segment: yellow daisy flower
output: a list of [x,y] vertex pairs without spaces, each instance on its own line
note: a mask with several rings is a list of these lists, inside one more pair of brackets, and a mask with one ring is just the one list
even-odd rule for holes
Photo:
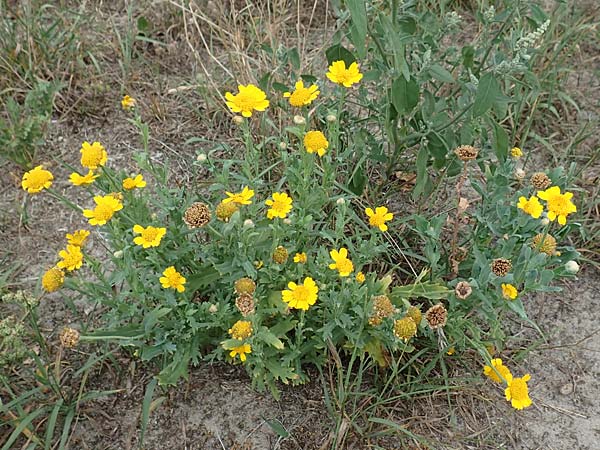
[[345,277],[349,276],[354,269],[353,264],[351,260],[347,258],[348,252],[346,248],[342,247],[339,251],[335,250],[330,250],[330,255],[334,262],[334,263],[329,264],[329,268],[334,270],[338,270],[340,277]]
[[356,281],[361,284],[366,280],[366,278],[363,272],[361,271],[356,274]]
[[485,376],[486,376],[495,382],[500,383],[507,382],[512,379],[512,375],[509,369],[505,366],[500,358],[495,358],[491,360],[491,366],[486,365],[483,370]]
[[267,216],[269,219],[278,218],[285,218],[292,208],[293,199],[284,192],[280,193],[276,192],[272,194],[272,198],[265,201],[266,205],[271,207],[267,212]]
[[228,331],[232,338],[238,340],[243,340],[249,338],[252,334],[253,330],[251,321],[238,320]]
[[87,174],[83,176],[76,172],[73,172],[70,176],[69,180],[74,186],[88,185],[92,184],[99,175],[94,175],[93,171],[89,170]]
[[303,140],[306,151],[311,154],[316,152],[320,157],[324,156],[329,145],[329,144],[324,134],[320,131],[308,131],[305,135]]
[[104,196],[94,196],[94,202],[96,203],[96,207],[92,210],[87,209],[83,210],[83,215],[88,218],[91,225],[104,225],[113,217],[114,213],[124,208],[121,202],[113,196],[109,194]]
[[135,107],[137,102],[135,98],[128,96],[130,95],[125,95],[121,101],[121,105],[124,110],[129,110]]
[[309,105],[317,98],[320,93],[317,85],[313,84],[309,87],[305,87],[302,80],[296,81],[294,93],[287,92],[283,94],[284,97],[289,99],[290,104],[295,107],[300,107]]
[[241,361],[244,362],[246,361],[246,354],[250,354],[251,352],[251,345],[249,344],[242,344],[242,345],[235,347],[231,348],[230,354],[229,352],[230,357],[235,358],[238,354],[239,356]]
[[82,266],[83,262],[83,254],[80,247],[72,245],[67,245],[66,250],[61,250],[58,255],[63,259],[57,263],[57,267],[68,271],[72,271],[78,269]]
[[68,244],[80,247],[84,246],[85,243],[90,234],[90,231],[81,229],[76,231],[72,234],[66,234],[66,238],[68,242]]
[[252,110],[260,111],[264,111],[269,105],[265,92],[252,84],[245,85],[247,86],[241,85],[238,86],[239,93],[235,95],[227,91],[225,95],[227,105],[233,113],[241,113],[243,117],[252,117]]
[[51,187],[53,179],[54,179],[52,173],[46,170],[44,170],[42,165],[40,165],[25,173],[22,178],[22,188],[31,194],[40,193],[43,189],[47,189]]
[[47,292],[53,292],[59,289],[64,283],[65,276],[63,271],[57,267],[52,267],[43,274],[41,282],[43,289]]
[[354,84],[359,82],[363,76],[359,70],[358,64],[354,62],[346,69],[346,64],[343,60],[332,62],[329,68],[329,72],[326,73],[327,78],[333,82],[342,85],[347,88],[351,87]]
[[144,248],[154,247],[158,247],[162,239],[166,233],[166,228],[160,228],[149,226],[145,228],[138,224],[133,226],[133,232],[141,235],[134,238],[134,243],[143,247]]
[[384,223],[393,219],[393,214],[388,211],[387,207],[376,207],[375,211],[370,208],[366,208],[365,211],[366,214],[369,218],[369,224],[374,227],[378,227],[382,231],[384,232],[388,230],[388,226]]
[[249,187],[244,187],[242,191],[238,193],[232,193],[226,191],[226,195],[229,197],[221,201],[222,204],[234,203],[240,205],[248,205],[252,203],[251,199],[254,195],[254,191],[248,188]]
[[518,292],[516,288],[512,284],[508,284],[502,283],[501,286],[503,297],[508,300],[514,300],[518,297]]
[[159,281],[161,282],[162,287],[166,289],[171,288],[175,289],[181,293],[185,291],[186,278],[181,275],[175,268],[174,266],[169,266],[163,273],[163,277],[160,277]]
[[507,401],[511,401],[512,407],[518,410],[521,410],[530,406],[532,402],[529,396],[527,382],[531,378],[529,374],[527,374],[520,378],[513,378],[507,381],[507,387],[505,390],[505,396]]
[[522,210],[536,219],[540,217],[543,211],[543,206],[539,203],[539,199],[535,196],[531,196],[529,200],[522,196],[519,200],[517,207]]
[[307,261],[307,254],[304,252],[300,252],[302,253],[296,253],[293,259],[294,262],[296,263],[305,264]]
[[566,219],[568,215],[577,211],[576,206],[570,201],[574,193],[568,192],[561,194],[560,187],[554,186],[542,191],[538,191],[537,195],[540,199],[545,200],[548,211],[547,216],[550,221],[555,221],[558,217],[558,222],[561,226],[566,224]]
[[314,304],[318,298],[318,293],[319,289],[313,279],[307,276],[304,280],[303,284],[297,284],[293,282],[288,283],[288,289],[282,291],[282,300],[291,308],[306,310],[308,310],[310,306]]
[[137,174],[134,178],[129,177],[124,179],[122,183],[123,188],[126,190],[131,190],[137,188],[143,188],[146,186],[146,182],[141,174]]
[[104,147],[98,142],[93,142],[91,145],[88,141],[84,141],[80,150],[81,155],[81,164],[82,166],[92,170],[96,170],[100,166],[104,166],[107,160],[107,153]]

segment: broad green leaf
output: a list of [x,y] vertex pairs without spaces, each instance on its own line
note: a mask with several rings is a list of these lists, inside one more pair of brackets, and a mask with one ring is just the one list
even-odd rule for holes
[[391,294],[392,299],[396,299],[420,297],[437,300],[447,298],[450,291],[446,286],[441,284],[440,284],[427,281],[393,288]]
[[478,87],[472,111],[473,117],[478,117],[486,113],[490,109],[497,97],[501,95],[500,85],[492,73],[485,73],[479,81]]
[[455,81],[451,73],[445,68],[438,64],[434,64],[430,67],[429,71],[432,77],[437,80],[446,83],[454,83]]
[[367,31],[367,22],[368,18],[364,0],[346,0],[346,4],[350,12],[353,27],[351,29],[351,39],[359,54],[364,57]]
[[397,78],[396,78],[392,84],[392,102],[398,113],[405,114],[410,113],[418,103],[419,99],[419,88],[416,82],[412,78],[408,81],[402,76]]
[[336,61],[343,60],[346,64],[347,67],[357,60],[356,59],[355,56],[347,49],[340,45],[334,45],[326,50],[326,57],[329,65]]
[[508,156],[509,138],[507,133],[501,125],[493,121],[494,133],[494,141],[493,139],[495,153],[497,157],[500,161],[504,161]]

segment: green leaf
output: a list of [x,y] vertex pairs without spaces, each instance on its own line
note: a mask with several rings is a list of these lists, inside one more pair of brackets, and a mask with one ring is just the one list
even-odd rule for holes
[[144,336],[144,331],[143,327],[139,324],[134,324],[127,326],[118,328],[110,330],[98,330],[80,337],[81,340],[101,340],[122,339],[126,340],[129,339],[140,338]]
[[357,60],[356,59],[355,56],[348,50],[344,47],[340,45],[334,45],[326,50],[326,57],[329,65],[336,61],[343,60],[346,64],[347,67]]
[[497,97],[501,95],[500,85],[492,73],[485,73],[479,81],[478,87],[472,111],[473,117],[478,117],[486,113],[490,109]]
[[454,83],[455,81],[451,73],[445,68],[438,64],[434,64],[430,67],[429,71],[432,77],[437,80],[446,83]]
[[357,165],[351,177],[350,181],[348,185],[348,189],[358,196],[361,196],[364,189],[368,180],[364,173],[363,168],[362,170],[362,165]]
[[279,339],[265,327],[261,332],[259,336],[264,342],[279,350],[283,350],[284,346],[283,342]]
[[209,286],[220,278],[220,274],[214,267],[210,266],[205,266],[200,272],[190,276],[187,279],[186,288],[191,291],[197,291],[200,287]]
[[351,30],[351,39],[359,54],[364,56],[367,31],[367,21],[368,17],[364,0],[346,0],[346,4],[350,12],[352,22],[353,26]]
[[157,307],[149,313],[144,317],[143,324],[144,330],[146,334],[149,334],[151,330],[158,321],[163,317],[170,313],[172,309],[167,307],[163,308]]
[[416,82],[412,78],[408,81],[402,76],[397,78],[396,78],[392,84],[392,102],[397,112],[406,114],[412,111],[418,103],[419,99],[419,88]]
[[392,299],[400,299],[407,298],[422,297],[435,300],[447,298],[450,291],[445,285],[435,283],[428,281],[392,288],[391,295]]
[[285,429],[283,425],[277,420],[268,420],[263,418],[263,419],[271,428],[276,434],[282,438],[286,438],[290,436],[289,432]]
[[140,428],[140,438],[139,447],[143,448],[144,439],[151,410],[150,409],[155,388],[157,384],[158,380],[154,378],[147,384],[142,405],[142,410]]
[[508,156],[509,138],[507,133],[501,125],[493,121],[494,133],[494,141],[493,139],[495,153],[497,157],[500,161],[505,161]]
[[295,47],[288,50],[287,55],[292,66],[296,71],[299,71],[301,66],[300,61],[299,53],[297,47]]
[[188,373],[187,372],[190,359],[190,354],[189,349],[184,352],[180,352],[176,354],[172,362],[159,373],[157,377],[160,385],[174,385],[182,377],[187,378]]

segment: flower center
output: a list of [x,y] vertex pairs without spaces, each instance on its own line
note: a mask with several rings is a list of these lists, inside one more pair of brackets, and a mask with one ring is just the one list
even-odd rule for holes
[[349,259],[345,258],[345,259],[338,260],[336,263],[337,269],[338,267],[339,272],[345,272],[347,273],[352,272],[353,268],[353,264]]
[[158,230],[153,228],[148,228],[150,229],[146,229],[142,232],[142,236],[144,240],[149,241],[153,241],[156,239]]
[[568,200],[566,199],[562,196],[555,196],[551,198],[549,202],[549,206],[552,210],[557,211],[566,211],[568,208]]
[[511,393],[513,398],[518,399],[526,398],[528,396],[527,387],[525,382],[521,380],[514,380],[511,385],[510,390],[511,388]]
[[243,93],[239,93],[237,96],[236,102],[238,106],[243,111],[248,111],[252,110],[256,103],[254,96],[250,94]]
[[300,285],[295,289],[293,295],[295,300],[298,301],[304,301],[308,298],[309,294],[309,293],[308,289],[304,286]]
[[109,220],[112,216],[114,213],[113,209],[108,205],[104,204],[99,204],[101,205],[97,205],[94,212],[97,219],[105,220]]

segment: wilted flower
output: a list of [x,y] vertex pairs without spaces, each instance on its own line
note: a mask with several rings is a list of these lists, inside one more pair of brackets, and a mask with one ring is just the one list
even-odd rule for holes
[[484,374],[496,383],[500,383],[507,382],[509,379],[512,380],[512,375],[509,369],[505,366],[500,358],[496,358],[491,360],[491,366],[486,365],[483,370]]
[[210,222],[211,217],[211,213],[209,207],[205,203],[199,202],[195,202],[187,208],[184,214],[183,219],[186,224],[190,229],[199,228],[204,226]]
[[471,145],[462,145],[455,149],[454,152],[458,157],[460,159],[465,162],[476,159],[478,155],[479,150]]
[[137,102],[135,98],[128,96],[130,95],[125,95],[121,101],[122,108],[125,110],[129,110],[135,107]]
[[64,327],[60,333],[59,338],[62,346],[66,348],[74,348],[78,343],[80,339],[80,333],[76,330],[72,328],[68,327]]
[[228,222],[231,217],[235,212],[239,210],[239,207],[237,203],[229,202],[231,203],[226,203],[222,200],[217,206],[215,210],[215,214],[218,219],[224,222]]
[[419,326],[421,322],[422,318],[422,313],[419,307],[415,306],[410,306],[407,310],[406,315],[414,321],[417,326]]
[[251,279],[247,277],[243,277],[235,281],[234,285],[234,289],[237,294],[252,294],[255,292],[256,286],[255,282]]
[[279,264],[283,264],[287,261],[289,254],[287,250],[282,246],[278,246],[274,251],[272,257],[275,262]]
[[427,310],[425,314],[425,318],[427,322],[431,329],[436,329],[444,327],[446,323],[447,319],[447,311],[444,306],[444,305],[440,303],[433,306]]
[[461,281],[456,285],[455,290],[455,294],[457,298],[463,300],[467,298],[471,295],[472,291],[471,285],[466,281]]
[[532,238],[531,246],[533,249],[551,256],[556,253],[557,242],[555,238],[549,234],[539,233]]
[[247,293],[243,293],[236,298],[235,304],[238,310],[239,310],[243,317],[245,317],[255,312],[255,306],[254,299],[252,295]]
[[375,326],[381,324],[384,319],[393,315],[395,311],[395,309],[389,298],[385,295],[379,295],[372,298],[373,305],[373,309],[368,321],[370,325]]
[[547,188],[551,186],[552,182],[551,180],[545,173],[541,172],[537,172],[532,175],[530,180],[531,184],[534,188],[542,190]]
[[73,185],[77,186],[88,185],[92,184],[99,175],[94,175],[93,171],[89,170],[87,174],[83,176],[76,172],[71,173],[69,180]]
[[508,274],[512,268],[512,264],[511,261],[503,258],[497,258],[492,261],[491,265],[491,269],[494,274],[499,277],[502,277]]

